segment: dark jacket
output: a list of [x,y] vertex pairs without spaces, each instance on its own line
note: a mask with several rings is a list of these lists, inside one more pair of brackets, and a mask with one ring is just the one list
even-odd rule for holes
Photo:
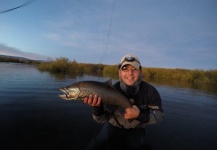
[[163,119],[164,116],[162,106],[162,102],[159,94],[155,87],[154,87],[146,82],[142,81],[141,82],[139,86],[138,91],[134,92],[134,89],[131,87],[127,87],[124,91],[122,87],[121,89],[120,81],[119,81],[114,84],[114,88],[118,90],[129,99],[132,104],[137,106],[140,110],[140,114],[139,114],[138,118],[130,120],[125,119],[123,113],[124,115],[124,110],[123,110],[119,107],[115,106],[103,105],[100,106],[102,107],[93,107],[93,117],[95,121],[99,123],[103,123],[107,121],[111,123],[112,125],[128,129],[131,128],[137,128],[146,127],[147,124],[155,124],[159,122]]

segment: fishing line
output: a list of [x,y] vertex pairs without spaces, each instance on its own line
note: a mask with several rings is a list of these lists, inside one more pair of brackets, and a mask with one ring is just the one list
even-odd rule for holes
[[9,9],[1,11],[0,10],[0,14],[2,14],[16,9],[29,5],[35,1],[36,0],[27,0],[26,2],[19,6]]
[[115,0],[114,0],[112,8],[111,16],[110,21],[109,29],[107,38],[105,50],[101,58],[100,63],[101,64],[104,56],[106,55],[108,44],[109,39],[110,35],[111,28],[112,22],[112,18],[114,10],[115,4]]

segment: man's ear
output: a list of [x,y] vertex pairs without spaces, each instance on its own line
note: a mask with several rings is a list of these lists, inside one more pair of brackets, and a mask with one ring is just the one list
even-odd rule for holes
[[142,71],[141,69],[140,71],[140,77],[142,77],[143,76]]
[[119,68],[119,78],[121,76],[121,72]]

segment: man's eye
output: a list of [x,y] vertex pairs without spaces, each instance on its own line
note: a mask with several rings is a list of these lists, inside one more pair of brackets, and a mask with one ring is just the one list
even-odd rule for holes
[[122,70],[127,70],[127,67],[122,67]]

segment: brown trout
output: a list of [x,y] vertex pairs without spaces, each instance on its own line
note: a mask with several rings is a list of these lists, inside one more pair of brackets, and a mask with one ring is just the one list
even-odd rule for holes
[[116,89],[112,87],[112,81],[111,79],[105,82],[91,81],[83,81],[77,82],[73,84],[60,89],[64,94],[59,95],[59,97],[65,100],[82,100],[90,95],[96,95],[100,97],[101,97],[102,103],[105,104],[118,106],[124,108],[124,109],[132,107],[132,105],[128,99],[117,90]]

